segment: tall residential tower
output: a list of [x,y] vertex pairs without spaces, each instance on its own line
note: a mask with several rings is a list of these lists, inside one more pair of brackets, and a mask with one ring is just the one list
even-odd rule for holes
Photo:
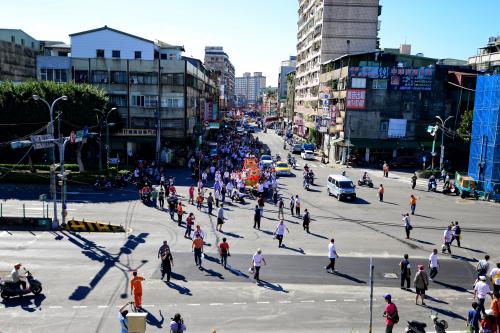
[[297,121],[302,124],[304,115],[316,115],[318,104],[320,65],[329,60],[335,59],[343,55],[364,52],[373,51],[378,48],[378,40],[377,35],[379,27],[378,18],[381,12],[378,0],[299,0],[297,44],[297,61],[295,98]]

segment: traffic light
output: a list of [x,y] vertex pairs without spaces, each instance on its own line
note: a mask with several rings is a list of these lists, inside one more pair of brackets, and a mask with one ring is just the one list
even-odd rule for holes
[[430,133],[431,136],[435,136],[438,129],[438,127],[436,124],[435,126],[429,125],[427,129],[427,132]]

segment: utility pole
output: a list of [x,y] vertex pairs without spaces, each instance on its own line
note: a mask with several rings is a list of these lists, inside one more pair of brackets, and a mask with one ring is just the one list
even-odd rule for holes
[[115,125],[114,123],[110,123],[108,122],[108,118],[111,112],[112,112],[118,109],[114,107],[107,111],[96,109],[93,110],[101,114],[102,116],[99,126],[99,138],[100,142],[99,147],[100,153],[99,164],[99,168],[101,171],[102,167],[102,148],[101,150],[102,142],[101,138],[102,126],[105,125],[106,127],[106,143],[105,147],[106,151],[106,168],[109,169],[109,157],[110,153],[109,136],[109,127]]
[[448,116],[444,121],[440,116],[436,116],[437,119],[440,120],[441,124],[441,144],[440,163],[440,170],[443,170],[444,166],[444,149],[445,151],[444,142],[444,135],[445,125],[447,121],[455,117],[453,116]]
[[369,309],[370,307],[369,314],[369,333],[372,333],[373,315],[373,295],[374,275],[373,277],[374,268],[373,261],[371,257],[370,258],[370,270],[369,274],[370,278],[370,296]]
[[[59,224],[57,217],[57,197],[56,176],[55,153],[55,149],[53,145],[50,149],[51,151],[51,161],[52,165],[50,169],[51,173],[50,190],[52,196],[53,202],[53,229],[57,228]],[[57,102],[61,100],[66,101],[68,100],[68,96],[64,95],[56,99],[50,105],[46,100],[42,98],[38,95],[35,94],[31,97],[36,101],[40,100],[48,107],[50,116],[50,122],[47,128],[47,133],[54,136],[54,123],[53,114],[54,108]],[[58,117],[60,122],[61,114],[60,113]]]

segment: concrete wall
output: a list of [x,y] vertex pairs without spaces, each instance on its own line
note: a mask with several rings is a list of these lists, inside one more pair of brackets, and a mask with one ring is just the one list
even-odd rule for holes
[[10,42],[0,41],[0,81],[10,80],[17,82],[23,81],[31,79],[36,79],[36,53],[33,49],[14,44]]

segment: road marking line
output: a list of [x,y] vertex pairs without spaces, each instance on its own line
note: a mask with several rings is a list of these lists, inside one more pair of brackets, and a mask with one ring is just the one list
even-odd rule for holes
[[208,305],[213,306],[217,306],[224,305],[224,303],[211,303]]
[[110,306],[106,305],[99,305],[98,308],[107,308]]
[[475,298],[470,297],[466,298],[469,300],[473,300]]
[[286,304],[291,303],[291,301],[279,301],[280,304]]
[[328,299],[329,300],[324,300],[324,302],[336,302],[336,300]]
[[263,301],[259,302],[255,302],[258,304],[268,304],[271,302],[267,301]]
[[344,302],[354,302],[357,300],[353,299],[344,299]]
[[202,304],[196,303],[193,303],[189,304],[186,305],[190,306],[199,306]]
[[87,306],[72,306],[72,308],[76,309],[80,309],[87,308]]
[[61,306],[49,306],[49,308],[54,309],[59,309],[63,307]]
[[248,303],[244,302],[234,302],[233,305],[245,305]]
[[300,303],[313,303],[316,301],[312,300],[304,300],[300,301]]
[[155,307],[155,305],[142,305],[143,308],[150,307]]

